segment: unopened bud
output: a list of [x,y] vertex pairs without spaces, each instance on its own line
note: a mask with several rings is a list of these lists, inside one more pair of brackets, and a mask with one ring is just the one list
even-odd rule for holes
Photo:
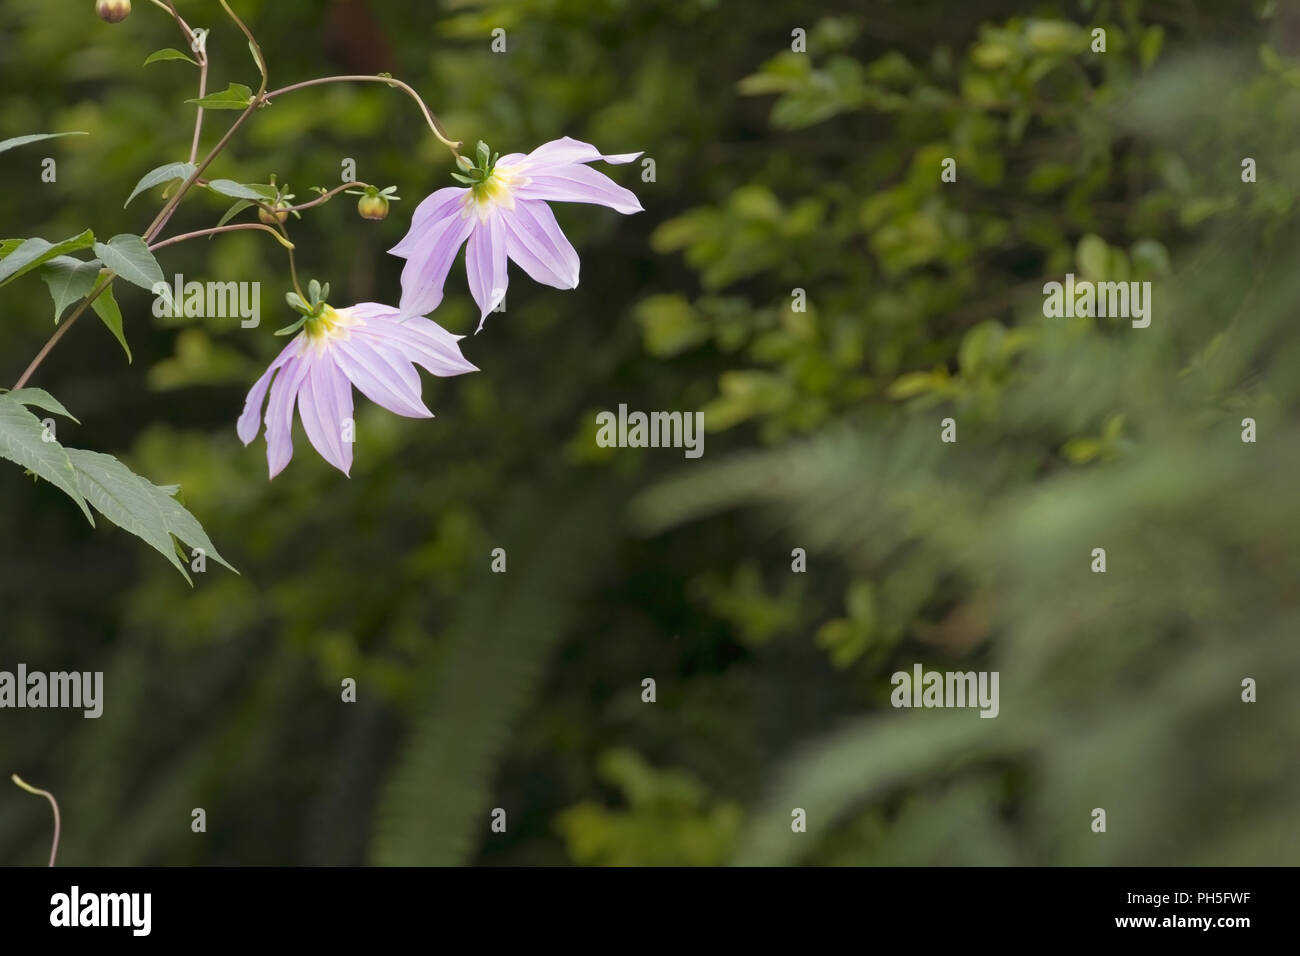
[[110,23],[116,23],[125,19],[131,12],[131,0],[97,0],[96,7],[97,15],[103,20]]
[[388,199],[381,195],[365,195],[359,200],[357,206],[358,212],[362,218],[369,220],[382,220],[387,217],[389,209]]
[[285,223],[289,216],[289,211],[288,204],[282,201],[273,204],[271,211],[263,206],[259,206],[258,215],[260,221],[264,224],[270,226]]

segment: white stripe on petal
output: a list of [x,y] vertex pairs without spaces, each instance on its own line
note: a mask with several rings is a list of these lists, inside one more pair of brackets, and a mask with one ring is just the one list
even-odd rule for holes
[[503,216],[507,239],[508,257],[517,263],[537,282],[561,289],[575,288],[578,284],[580,264],[578,254],[561,230],[552,212],[544,202],[533,200],[519,200],[514,211]]
[[328,355],[310,362],[307,374],[298,393],[298,409],[306,434],[314,448],[326,461],[346,474],[351,470],[351,442],[341,440],[344,421],[352,417],[351,383]]
[[464,358],[457,343],[461,337],[452,335],[430,320],[420,317],[414,317],[398,323],[374,322],[358,332],[361,337],[371,337],[383,344],[399,351],[409,360],[438,376],[452,376],[479,370]]
[[296,342],[290,342],[271,363],[248,392],[243,410],[237,422],[237,434],[246,447],[257,435],[267,391],[274,373],[288,361],[296,348]]
[[294,355],[285,365],[272,385],[265,418],[268,464],[270,477],[274,478],[287,464],[293,455],[292,434],[293,411],[300,387],[307,373],[308,363]]
[[575,164],[561,167],[549,168],[544,172],[530,176],[525,184],[516,191],[518,199],[588,203],[604,205],[626,215],[644,210],[634,193],[616,183],[603,173],[583,165]]
[[434,310],[442,301],[445,282],[451,266],[459,250],[475,227],[478,219],[458,216],[438,222],[421,238],[418,246],[411,253],[401,275],[402,294],[399,308],[402,315],[423,315]]
[[566,136],[542,145],[528,154],[529,174],[541,174],[544,168],[553,165],[591,162],[597,160],[601,160],[614,164],[623,164],[631,162],[641,155],[641,152],[609,155],[602,154],[592,145]]
[[447,187],[435,191],[418,205],[413,215],[410,229],[399,243],[390,249],[389,253],[396,256],[405,257],[418,246],[427,229],[440,220],[455,215],[459,215],[460,201],[469,190],[462,187]]
[[480,330],[488,314],[505,298],[507,283],[507,250],[505,233],[501,218],[509,213],[499,209],[494,211],[472,233],[467,244],[466,265],[471,295],[480,308]]
[[347,340],[335,343],[332,350],[339,367],[355,387],[373,402],[394,413],[406,417],[421,418],[434,417],[421,399],[419,376],[410,362],[402,354],[395,354],[360,336],[354,336]]

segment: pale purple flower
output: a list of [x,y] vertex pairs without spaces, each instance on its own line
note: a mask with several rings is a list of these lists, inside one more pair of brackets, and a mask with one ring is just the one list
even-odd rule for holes
[[426,315],[440,304],[447,275],[461,245],[467,243],[466,263],[470,292],[481,311],[480,326],[506,295],[508,258],[515,261],[535,281],[565,290],[578,286],[580,259],[546,203],[555,201],[600,204],[627,215],[643,210],[635,194],[585,164],[598,160],[620,165],[635,160],[641,153],[602,155],[594,146],[566,137],[544,144],[528,154],[512,153],[493,160],[480,142],[477,166],[464,159],[459,168],[470,176],[456,176],[471,185],[438,189],[416,208],[409,232],[390,252],[407,260],[402,273],[400,311],[403,316]]
[[257,436],[262,409],[266,402],[265,428],[269,474],[273,479],[288,463],[293,453],[291,434],[295,402],[308,439],[325,460],[348,475],[352,464],[353,385],[375,403],[399,415],[414,418],[434,417],[421,399],[421,382],[413,363],[438,376],[450,376],[478,370],[460,353],[459,339],[430,320],[418,317],[400,321],[398,309],[375,303],[362,303],[338,310],[325,306],[319,316],[307,319],[301,331],[286,346],[250,390],[236,429],[245,446]]

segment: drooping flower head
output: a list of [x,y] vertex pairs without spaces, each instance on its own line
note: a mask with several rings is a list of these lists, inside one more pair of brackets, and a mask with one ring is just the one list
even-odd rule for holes
[[323,302],[329,291],[312,283],[311,304],[291,294],[303,307],[304,317],[285,331],[300,330],[251,388],[237,426],[238,435],[246,446],[257,436],[263,405],[269,474],[273,479],[292,459],[292,427],[295,403],[309,441],[326,461],[348,475],[352,464],[353,385],[373,402],[399,415],[414,418],[434,417],[421,398],[421,381],[413,365],[419,365],[436,376],[450,376],[478,370],[462,356],[458,337],[420,316],[400,322],[398,310],[375,302],[336,309]]
[[507,259],[513,260],[535,281],[565,290],[578,286],[579,256],[560,228],[547,202],[574,202],[604,205],[626,215],[643,210],[635,194],[585,164],[598,160],[620,165],[635,160],[641,153],[602,155],[594,146],[566,137],[544,144],[527,155],[516,153],[496,157],[483,142],[478,144],[477,163],[461,156],[460,172],[453,175],[466,186],[439,189],[417,206],[409,232],[390,252],[407,260],[401,278],[400,314],[404,316],[425,315],[440,305],[444,284],[459,248],[467,243],[466,264],[470,291],[481,312],[479,328],[507,293]]

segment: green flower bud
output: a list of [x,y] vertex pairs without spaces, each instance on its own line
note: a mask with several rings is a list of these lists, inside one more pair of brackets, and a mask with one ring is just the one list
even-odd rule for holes
[[272,226],[278,223],[282,224],[286,222],[289,216],[289,203],[280,201],[273,204],[274,212],[269,211],[265,208],[259,207],[258,214],[259,220],[266,225]]
[[362,218],[369,220],[383,220],[388,216],[389,204],[386,197],[377,194],[375,195],[366,195],[359,199],[357,206],[358,212]]

